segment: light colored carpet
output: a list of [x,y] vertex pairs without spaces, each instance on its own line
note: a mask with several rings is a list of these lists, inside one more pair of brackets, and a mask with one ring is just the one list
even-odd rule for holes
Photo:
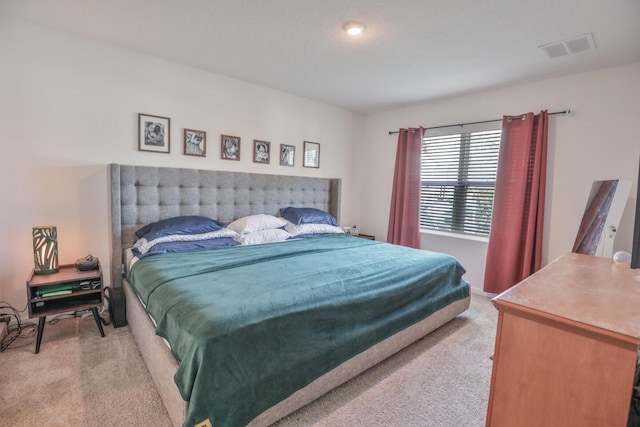
[[128,327],[115,329],[110,326],[104,327],[105,337],[101,338],[93,317],[81,318],[66,318],[53,325],[46,324],[39,354],[34,354],[36,338],[16,340],[11,347],[0,355],[0,426],[58,426],[62,427],[73,426],[172,426]]
[[277,423],[273,427],[328,426],[460,427],[484,426],[490,385],[492,363],[489,358],[494,349],[497,313],[489,299],[473,293],[470,309],[447,324],[398,353]]
[[[170,426],[169,420],[128,328],[105,327],[106,338],[101,338],[92,318],[78,319],[71,318],[46,326],[39,356],[34,354],[34,339],[20,339],[8,350],[0,354],[0,425],[15,426]],[[471,308],[460,316],[404,350],[307,406],[276,423],[274,427],[325,426],[383,426],[410,427],[484,426],[491,373],[491,362],[489,358],[493,351],[497,318],[497,313],[487,297],[472,294]]]

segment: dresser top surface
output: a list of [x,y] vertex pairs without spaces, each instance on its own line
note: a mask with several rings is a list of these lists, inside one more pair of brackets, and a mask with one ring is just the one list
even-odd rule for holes
[[632,269],[618,266],[610,259],[579,254],[570,253],[562,256],[522,282],[494,298],[494,302],[499,309],[501,301],[508,302],[550,314],[636,338],[640,337],[640,269]]

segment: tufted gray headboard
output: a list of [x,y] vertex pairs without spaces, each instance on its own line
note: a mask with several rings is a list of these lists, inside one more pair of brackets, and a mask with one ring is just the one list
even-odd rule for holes
[[113,287],[120,287],[122,278],[123,250],[135,244],[135,231],[147,223],[181,215],[202,215],[226,222],[248,215],[261,213],[276,214],[278,209],[289,206],[318,208],[330,213],[340,220],[341,179],[303,177],[177,168],[138,166],[111,164],[109,168],[110,178],[112,252],[111,257],[111,282]]

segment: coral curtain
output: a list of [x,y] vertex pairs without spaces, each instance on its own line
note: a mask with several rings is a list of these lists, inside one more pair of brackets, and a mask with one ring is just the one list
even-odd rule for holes
[[420,178],[420,162],[422,141],[424,134],[424,128],[399,129],[396,157],[387,239],[391,243],[416,248],[420,247],[419,222]]
[[487,255],[484,283],[484,292],[501,293],[540,269],[541,264],[546,178],[548,125],[548,114],[545,109],[538,115],[530,113],[519,116],[504,116],[502,122],[502,132],[493,208],[492,220]]

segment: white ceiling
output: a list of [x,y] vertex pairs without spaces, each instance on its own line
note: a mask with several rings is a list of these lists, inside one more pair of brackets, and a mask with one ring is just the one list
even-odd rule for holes
[[[640,61],[640,0],[238,0],[0,0],[0,15],[36,23],[58,30],[84,36],[224,75],[364,113],[381,111],[404,105],[496,87]],[[592,32],[596,49],[550,60],[538,46],[581,35]],[[368,26],[360,38],[351,38],[342,31],[343,23],[352,19]]]

